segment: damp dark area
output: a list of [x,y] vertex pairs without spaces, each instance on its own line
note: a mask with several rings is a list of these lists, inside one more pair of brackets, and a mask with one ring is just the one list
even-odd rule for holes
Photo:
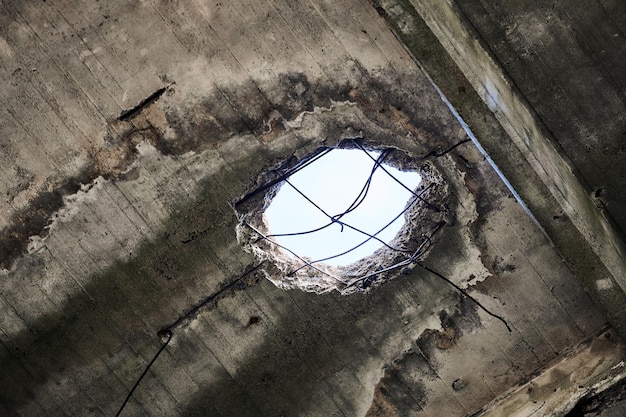
[[372,404],[365,417],[377,417],[400,416],[406,415],[404,410],[408,410],[415,409],[416,406],[420,408],[424,407],[428,401],[425,384],[405,377],[405,372],[418,371],[422,371],[429,372],[428,364],[415,353],[410,353],[402,358],[394,360],[393,364],[385,368],[383,376],[375,388]]
[[415,342],[417,346],[430,363],[436,363],[435,350],[448,350],[454,347],[457,341],[465,332],[470,332],[483,326],[477,311],[479,307],[468,297],[460,295],[460,299],[453,312],[449,312],[445,310],[440,310],[439,317],[441,324],[441,329],[426,329]]
[[79,191],[83,185],[91,183],[97,176],[97,172],[91,168],[76,176],[68,178],[57,184],[53,183],[49,186],[54,191],[41,192],[32,200],[27,208],[19,211],[11,216],[10,226],[0,231],[0,269],[10,269],[14,262],[25,252],[31,236],[45,237],[48,233],[47,228],[50,224],[52,214],[64,206],[64,196],[72,195]]
[[622,379],[621,381],[610,388],[600,393],[582,398],[569,413],[563,417],[621,417],[626,415],[626,379]]
[[[418,128],[415,133],[427,140],[433,149],[445,149],[447,145],[441,133],[436,133],[442,126],[434,126],[431,117],[403,104],[407,100],[406,93],[393,84],[399,75],[391,73],[373,75],[363,68],[359,68],[364,75],[360,84],[354,84],[344,81],[311,80],[305,74],[296,72],[280,74],[276,82],[266,85],[250,80],[234,85],[218,86],[193,107],[171,107],[165,94],[164,108],[168,124],[176,133],[175,139],[163,139],[160,145],[170,153],[179,155],[192,150],[196,152],[212,148],[229,138],[238,135],[256,135],[264,142],[269,142],[287,131],[284,123],[304,112],[312,111],[316,108],[329,108],[333,103],[348,101],[356,103],[368,112],[368,116],[385,126],[390,120],[397,121],[411,119]],[[204,115],[200,118],[191,118],[198,110]]]
[[191,122],[191,114],[196,113],[199,108],[178,108],[174,111],[166,113],[169,126],[177,132],[176,140],[162,143],[162,147],[172,154],[181,154],[191,150],[198,151],[208,149],[233,136],[251,134],[268,140],[285,131],[284,122],[305,111],[311,111],[316,107],[329,107],[333,101],[347,100],[352,87],[346,84],[340,86],[323,84],[309,81],[305,74],[297,73],[288,73],[279,75],[277,82],[271,86],[271,96],[267,88],[251,80],[234,85],[219,86],[198,104],[204,115],[200,120]]
[[[470,332],[476,327],[481,325],[475,306],[471,301],[464,297],[455,306],[452,314],[443,309],[439,314],[442,326],[442,330],[426,329],[415,342],[415,348],[411,348],[385,366],[383,376],[376,387],[372,404],[366,416],[371,417],[383,417],[401,415],[405,415],[406,410],[426,407],[430,401],[426,387],[428,381],[435,381],[439,379],[437,372],[442,365],[435,358],[434,350],[447,351],[454,347],[458,338],[465,332]],[[463,391],[468,383],[462,378],[457,378],[449,387],[455,391]]]

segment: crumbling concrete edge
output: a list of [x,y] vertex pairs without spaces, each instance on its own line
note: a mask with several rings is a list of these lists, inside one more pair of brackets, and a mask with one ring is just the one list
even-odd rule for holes
[[623,343],[616,341],[614,331],[609,329],[585,341],[550,366],[536,373],[533,378],[503,393],[471,417],[518,417],[536,415],[548,415],[558,417],[566,416],[580,399],[597,394],[616,384],[626,377],[626,365],[623,359],[625,347]]

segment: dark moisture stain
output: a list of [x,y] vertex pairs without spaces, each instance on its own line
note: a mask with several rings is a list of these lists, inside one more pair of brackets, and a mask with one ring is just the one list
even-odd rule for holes
[[64,206],[63,197],[73,194],[79,191],[82,185],[91,183],[97,175],[94,170],[85,170],[77,176],[67,178],[59,182],[53,182],[49,184],[52,191],[40,192],[30,203],[28,207],[13,214],[10,220],[10,225],[0,231],[0,269],[9,269],[18,258],[23,255],[29,242],[29,237],[34,236],[46,237],[48,232],[46,228],[52,220],[51,215]]
[[[0,269],[10,269],[18,258],[23,255],[27,247],[31,236],[46,237],[48,233],[47,226],[51,223],[54,213],[64,207],[64,197],[77,193],[83,186],[87,186],[100,176],[107,180],[118,180],[132,177],[133,173],[126,170],[136,158],[137,154],[136,145],[145,140],[153,144],[163,152],[169,150],[164,147],[162,137],[159,131],[148,122],[136,127],[127,123],[115,122],[117,128],[122,132],[118,134],[108,133],[104,140],[105,144],[91,156],[91,163],[78,174],[61,180],[51,179],[45,184],[50,191],[41,191],[29,202],[28,206],[12,215],[9,226],[0,231]],[[154,97],[149,97],[148,103],[131,112],[124,120],[135,117],[152,104],[165,92],[164,88],[161,93]]]
[[143,129],[138,131],[128,131],[118,137],[108,135],[105,141],[106,145],[93,155],[90,164],[78,174],[61,180],[51,179],[45,184],[50,191],[41,191],[30,201],[28,206],[12,215],[9,226],[0,231],[0,268],[9,270],[25,251],[32,236],[46,237],[48,233],[47,227],[51,223],[54,213],[64,207],[64,197],[75,194],[84,186],[89,186],[94,180],[100,176],[107,180],[119,180],[133,177],[133,171],[127,171],[128,166],[135,160],[137,154],[136,145],[143,139],[158,145],[159,141],[157,133],[152,129]]
[[251,316],[249,319],[247,326],[249,327],[253,325],[258,324],[261,320],[262,319],[258,316]]
[[[316,108],[328,108],[335,102],[349,101],[358,103],[373,121],[397,128],[399,119],[403,124],[402,128],[409,128],[417,133],[417,140],[428,140],[431,148],[446,144],[438,130],[448,131],[452,127],[432,122],[436,119],[407,102],[410,98],[406,92],[412,80],[402,80],[401,85],[397,74],[391,72],[374,76],[364,69],[359,68],[363,75],[363,83],[355,84],[345,81],[332,84],[317,80],[312,82],[305,74],[294,72],[280,75],[275,83],[264,85],[258,84],[251,80],[235,85],[217,87],[211,91],[198,103],[192,103],[189,107],[179,106],[170,108],[166,96],[164,108],[168,124],[176,133],[175,138],[161,147],[164,153],[177,155],[193,150],[197,152],[208,149],[233,136],[251,134],[266,140],[270,140],[284,130],[283,121],[290,120],[305,111],[312,111]],[[383,110],[392,108],[393,112],[391,117]],[[200,112],[203,117],[190,117]],[[270,137],[266,137],[270,131],[274,133]],[[402,104],[396,107],[393,103]]]
[[504,263],[504,259],[502,257],[496,256],[492,264],[491,271],[492,271],[499,275],[505,272],[512,272],[516,270],[516,265],[507,263]]
[[394,416],[401,417],[414,415],[415,411],[424,407],[428,402],[424,380],[433,380],[437,377],[424,357],[410,350],[400,358],[394,360],[391,365],[385,367],[383,376],[375,388],[372,404],[365,417],[385,417]]
[[466,331],[470,332],[483,326],[477,311],[478,308],[473,301],[460,294],[461,299],[454,309],[452,315],[445,310],[440,311],[439,316],[442,328],[442,330],[428,329],[424,331],[416,341],[416,344],[434,369],[437,370],[439,365],[436,359],[435,350],[446,350],[453,349],[456,345],[456,340],[460,338]]
[[[170,88],[159,89],[136,107],[121,115],[119,121],[114,122],[116,134],[110,133],[105,140],[105,145],[93,155],[94,166],[76,178],[69,178],[49,192],[42,193],[25,209],[13,217],[11,226],[0,232],[0,267],[8,269],[24,252],[30,236],[45,236],[45,227],[53,214],[63,206],[63,197],[77,191],[81,184],[87,184],[100,175],[109,180],[123,179],[133,173],[126,170],[137,156],[136,145],[143,140],[153,144],[162,154],[176,156],[191,151],[200,152],[214,147],[232,136],[251,134],[261,138],[271,128],[274,135],[283,131],[282,120],[288,120],[305,111],[311,111],[317,107],[329,107],[334,102],[349,101],[358,103],[376,123],[395,128],[399,125],[415,134],[417,143],[431,149],[447,146],[441,133],[453,128],[440,122],[417,106],[410,104],[411,96],[405,91],[422,88],[409,85],[413,79],[402,80],[394,73],[372,75],[357,65],[363,76],[363,84],[312,82],[302,73],[281,74],[273,85],[261,86],[250,80],[240,84],[217,87],[205,97],[201,103],[189,103],[188,107],[175,105],[171,101]],[[177,134],[164,136],[166,126],[161,126],[151,113],[157,105],[161,107],[168,125]]]
[[587,396],[579,400],[572,410],[563,417],[586,417],[601,416],[612,417],[623,416],[626,411],[626,380],[622,380],[610,388],[600,393]]
[[446,310],[442,310],[439,315],[443,328],[447,330],[449,329],[453,331],[454,338],[457,339],[461,337],[467,331],[471,332],[483,326],[478,313],[478,306],[466,296],[460,296],[461,298],[460,302],[456,305],[453,313],[449,314]]

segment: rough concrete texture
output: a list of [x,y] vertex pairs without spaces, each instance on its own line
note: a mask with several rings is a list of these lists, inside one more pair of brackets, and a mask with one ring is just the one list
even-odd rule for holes
[[[535,383],[543,401],[552,390],[561,394],[544,413],[571,406],[598,383],[621,374],[625,349],[606,321],[618,314],[623,293],[611,291],[616,311],[594,305],[579,271],[550,242],[564,237],[540,230],[421,68],[389,29],[384,8],[362,1],[239,1],[221,3],[197,2],[9,2],[0,15],[0,70],[5,80],[1,108],[0,235],[0,416],[113,416],[155,354],[161,352],[123,410],[122,416],[466,416],[512,401],[514,410],[527,410],[530,399],[519,395],[515,387]],[[236,202],[262,185],[264,171],[346,138],[361,138],[371,146],[392,146],[431,163],[446,180],[450,208],[438,238],[422,263],[465,290],[510,327],[423,267],[367,291],[344,296],[336,292],[317,294],[279,288],[266,279],[277,267],[251,256],[237,240]],[[570,372],[583,361],[589,372]],[[595,258],[585,258],[584,265],[597,265]]]
[[626,411],[626,405],[624,396],[626,389],[626,382],[622,379],[607,389],[586,398],[581,399],[572,410],[568,413],[566,417],[616,417],[624,415]]
[[[577,174],[577,170],[570,162],[566,147],[552,133],[551,126],[543,121],[550,116],[543,113],[541,106],[534,106],[528,102],[523,90],[527,80],[519,80],[522,90],[518,90],[516,80],[510,78],[519,74],[506,72],[506,66],[500,67],[497,55],[493,56],[482,40],[482,35],[468,19],[461,8],[452,3],[414,0],[413,4],[433,31],[488,107],[498,120],[516,146],[521,157],[525,158],[562,208],[563,212],[583,236],[609,273],[609,277],[599,277],[589,280],[588,286],[594,294],[595,299],[608,306],[607,310],[621,310],[619,315],[612,320],[616,326],[624,322],[622,303],[615,305],[612,294],[595,290],[599,282],[611,283],[604,288],[622,287],[616,290],[622,295],[626,287],[623,271],[626,248],[622,240],[623,234],[619,227],[612,228],[613,218],[609,213],[602,213],[587,186],[586,179]],[[543,9],[533,7],[533,12],[542,15]],[[614,123],[619,130],[619,119],[615,119]],[[553,102],[552,106],[557,107],[561,103]],[[624,182],[616,179],[617,185]],[[602,120],[596,121],[604,127]],[[528,29],[535,32],[539,29]]]

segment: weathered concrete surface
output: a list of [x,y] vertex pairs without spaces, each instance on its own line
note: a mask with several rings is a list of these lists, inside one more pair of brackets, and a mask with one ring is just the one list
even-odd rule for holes
[[[0,414],[10,416],[113,416],[138,377],[160,347],[157,331],[168,327],[174,336],[126,406],[123,416],[245,416],[470,415],[605,328],[606,320],[564,261],[507,189],[427,78],[387,28],[385,20],[366,2],[241,1],[224,3],[186,2],[31,3],[7,4],[0,18],[1,72],[8,83],[2,94],[2,189],[0,307]],[[510,323],[512,332],[434,275],[419,268],[371,291],[346,297],[280,290],[263,277],[274,269],[245,252],[236,241],[237,218],[231,205],[257,186],[260,173],[290,157],[301,158],[317,147],[360,136],[374,145],[395,146],[430,159],[444,175],[451,189],[450,220],[424,263],[452,280]]]
[[573,407],[576,399],[591,394],[596,394],[624,378],[626,372],[623,360],[624,353],[623,347],[615,341],[615,334],[609,331],[592,338],[574,349],[557,362],[527,383],[515,388],[484,408],[478,415],[483,416],[505,416],[509,417],[534,415],[567,416],[574,415]]
[[[551,116],[545,109],[557,110],[563,107],[561,101],[554,95],[541,96],[540,105],[533,101],[527,101],[526,91],[517,88],[535,88],[539,80],[529,80],[530,69],[525,70],[523,78],[518,77],[520,67],[504,65],[500,68],[502,57],[484,45],[482,30],[491,31],[498,26],[494,23],[485,23],[484,29],[471,19],[483,19],[484,12],[473,9],[468,2],[462,8],[453,3],[422,1],[417,0],[412,3],[433,31],[475,89],[506,131],[512,142],[517,146],[519,155],[527,160],[561,207],[563,212],[576,227],[608,271],[608,277],[601,274],[592,280],[587,278],[587,285],[597,301],[606,306],[607,311],[616,312],[613,322],[616,326],[623,322],[623,302],[615,303],[615,294],[606,294],[606,290],[598,291],[599,282],[610,281],[610,287],[617,287],[618,298],[622,299],[626,283],[624,279],[625,261],[625,248],[620,228],[612,227],[613,216],[600,210],[593,201],[597,197],[587,185],[588,180],[584,175],[598,169],[597,164],[592,162],[589,167],[579,159],[571,161],[566,149],[571,137],[561,129],[548,123]],[[506,19],[500,18],[498,24],[523,27],[536,37],[527,43],[537,42],[537,54],[543,53],[562,58],[563,52],[582,54],[581,48],[569,44],[566,49],[552,50],[544,44],[552,41],[548,32],[530,26],[524,19],[532,14],[536,14],[535,21],[546,26],[550,19],[544,21],[544,9],[529,5],[526,12],[512,7],[509,12],[512,16]],[[620,118],[612,117],[613,106],[604,114],[597,114],[597,118],[588,118],[588,124],[597,123],[596,131],[601,132],[608,127],[603,117],[611,119],[611,127],[620,131]],[[624,179],[612,179],[616,190],[612,195],[620,195]],[[615,89],[604,86],[597,86],[598,90],[607,95],[620,94]],[[530,45],[522,52],[518,51],[515,60],[524,55],[533,55],[534,46]],[[507,38],[505,46],[498,46],[496,50],[509,50],[514,43]],[[615,135],[607,135],[604,140],[608,143],[620,142]],[[565,30],[561,25],[549,23],[551,30]],[[612,172],[611,157],[606,160],[604,168]],[[575,92],[582,82],[572,85],[570,94],[580,94]],[[562,42],[552,42],[551,48],[562,48]],[[477,14],[466,16],[464,9],[474,10]],[[489,150],[494,146],[485,139],[485,145]],[[544,227],[551,227],[550,221],[544,221]],[[571,64],[578,68],[578,64],[573,58]],[[559,123],[567,123],[562,116]],[[552,90],[542,89],[542,94]],[[552,79],[548,76],[540,82]],[[597,108],[606,108],[596,103]],[[567,41],[575,42],[570,36]],[[582,130],[577,128],[580,137]],[[505,163],[504,157],[499,163]]]
[[623,415],[626,411],[626,400],[624,396],[626,389],[626,380],[622,379],[615,383],[609,387],[599,387],[598,391],[587,397],[580,400],[576,405],[565,417],[618,417]]

